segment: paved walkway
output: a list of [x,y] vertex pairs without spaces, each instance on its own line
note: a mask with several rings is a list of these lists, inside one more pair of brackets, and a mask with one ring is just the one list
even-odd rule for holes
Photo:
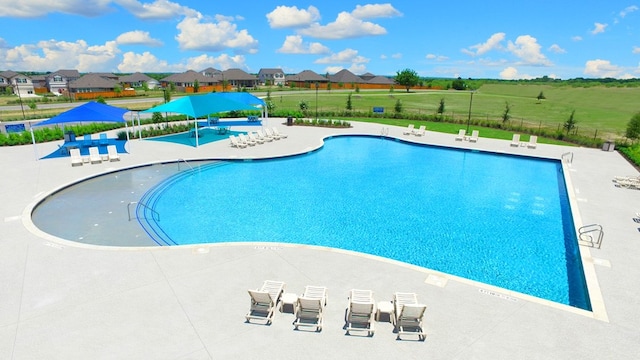
[[[509,147],[509,142],[482,138],[476,143],[454,141],[455,135],[428,132],[423,138],[402,135],[402,128],[360,123],[349,129],[327,129],[283,126],[280,119],[270,119],[270,126],[276,125],[289,139],[245,149],[230,148],[227,140],[195,148],[161,142],[133,140],[120,162],[71,167],[68,158],[36,161],[36,151],[41,156],[57,149],[56,143],[0,148],[0,220],[0,359],[212,359],[227,358],[286,359],[389,358],[422,359],[631,359],[640,354],[640,265],[640,224],[634,222],[640,191],[616,188],[611,181],[613,176],[638,174],[617,152],[541,144],[535,149]],[[573,152],[573,162],[565,167],[577,224],[601,223],[606,231],[602,249],[581,248],[595,312],[590,313],[394,261],[334,249],[269,243],[223,244],[154,248],[104,248],[70,242],[40,232],[30,221],[30,210],[47,194],[70,183],[106,171],[147,163],[202,158],[256,158],[307,152],[322,145],[322,139],[333,134],[379,134],[385,130],[391,136],[433,144],[557,158],[566,152]],[[348,291],[353,288],[373,289],[377,301],[390,300],[394,291],[416,292],[420,300],[428,305],[426,317],[427,341],[397,341],[391,323],[378,323],[374,337],[345,336],[343,328]],[[243,321],[249,306],[248,288],[258,287],[264,279],[285,280],[288,292],[301,293],[305,285],[324,285],[330,289],[324,329],[319,333],[292,330],[293,314],[277,312],[272,326],[248,324]]]

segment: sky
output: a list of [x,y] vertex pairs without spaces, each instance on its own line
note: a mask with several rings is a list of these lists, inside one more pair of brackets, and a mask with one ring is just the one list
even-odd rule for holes
[[55,71],[61,69],[75,69],[82,72],[144,73],[198,71],[211,67],[221,70],[237,68],[255,74],[262,68],[281,68],[287,75],[310,70],[322,75],[346,69],[356,74],[394,75],[405,69],[413,70],[422,77],[453,78],[529,79],[546,76],[553,78],[640,78],[640,0],[531,1],[525,2],[509,0],[461,1],[398,0],[390,2],[341,1],[257,0],[250,1],[190,0],[0,0],[0,70],[27,71]]

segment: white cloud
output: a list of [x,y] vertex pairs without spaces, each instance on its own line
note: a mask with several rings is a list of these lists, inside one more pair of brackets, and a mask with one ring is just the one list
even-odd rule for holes
[[634,46],[632,50],[632,53],[635,54],[640,54],[640,46]]
[[153,71],[162,72],[168,72],[179,71],[182,70],[177,68],[168,64],[167,61],[158,59],[157,57],[149,52],[145,52],[141,54],[137,54],[133,52],[124,53],[120,64],[117,65],[118,71],[125,73],[142,72],[149,71],[149,69],[153,69]]
[[291,28],[306,27],[320,19],[320,15],[318,10],[315,6],[310,6],[306,9],[299,9],[295,6],[290,7],[288,6],[279,6],[266,15],[268,21],[271,28]]
[[231,68],[246,68],[245,59],[242,55],[230,56],[224,53],[217,57],[212,57],[205,54],[195,57],[190,58],[182,63],[174,64],[170,64],[165,60],[161,60],[149,52],[145,52],[141,54],[137,54],[133,52],[126,52],[123,56],[121,63],[117,66],[118,71],[126,73],[139,71],[142,72],[149,71],[149,69],[159,72],[183,72],[192,69],[203,69],[209,67],[214,67],[223,70]]
[[603,33],[608,25],[609,24],[596,23],[598,22],[594,23],[594,28],[595,29],[591,30],[591,34],[595,35],[601,33]]
[[433,54],[428,54],[424,57],[428,60],[434,60],[439,62],[448,60],[449,58],[445,56]]
[[540,52],[541,46],[537,43],[537,39],[529,35],[517,36],[515,43],[509,41],[508,50],[523,61],[524,63],[532,65],[542,65],[547,66],[551,65],[550,61]]
[[362,74],[366,72],[366,66],[363,64],[352,64],[352,65],[347,68],[346,68],[342,66],[331,66],[324,68],[325,72],[330,74],[334,74],[344,69],[345,69],[355,74]]
[[632,5],[627,7],[619,13],[620,17],[624,17],[623,18],[630,13],[634,12],[638,10],[639,10],[638,6]]
[[210,23],[202,22],[202,16],[197,17],[188,17],[181,21],[177,26],[180,31],[176,38],[179,44],[180,49],[185,50],[214,51],[219,51],[231,48],[237,52],[257,53],[258,41],[253,38],[246,30],[237,31],[237,26],[225,19],[216,23]]
[[52,13],[63,13],[67,14],[92,17],[101,15],[114,10],[111,6],[112,0],[65,0],[61,1],[43,0],[32,0],[28,1],[24,0],[19,1],[11,0],[0,0],[0,17],[7,17],[30,18],[40,17]]
[[7,48],[9,47],[8,43],[2,38],[0,38],[0,49]]
[[313,63],[322,64],[347,63],[368,63],[370,59],[358,55],[358,51],[353,49],[345,49],[345,50],[317,60]]
[[595,77],[600,78],[619,78],[622,74],[624,70],[620,67],[616,65],[611,64],[609,60],[596,59],[587,61],[585,65],[584,74]]
[[566,53],[566,50],[565,50],[558,45],[556,44],[554,44],[549,47],[549,51],[554,52],[552,53],[562,54]]
[[499,73],[500,78],[506,80],[528,79],[531,79],[536,78],[530,75],[523,74],[519,74],[519,73],[517,69],[513,67],[507,67]]
[[402,16],[402,13],[396,10],[391,4],[388,3],[384,4],[377,4],[357,5],[355,9],[351,13],[354,17],[360,19],[364,19],[386,17],[393,17]]
[[185,70],[190,69],[203,69],[208,67],[212,67],[224,70],[232,68],[239,68],[249,70],[246,64],[245,56],[240,55],[230,56],[227,54],[221,54],[216,57],[209,56],[204,54],[197,57],[191,58],[187,60],[186,66]]
[[400,53],[394,53],[396,54],[392,54],[391,57],[391,58],[396,59],[400,59],[402,58],[402,54]]
[[[188,7],[166,0],[156,0],[150,3],[144,3],[144,4],[137,0],[112,0],[121,6],[138,18],[143,19],[156,19],[172,19],[181,16],[195,17],[200,16],[198,12]],[[106,3],[111,1],[105,0]]]
[[506,33],[500,32],[492,35],[486,42],[474,45],[462,50],[465,53],[472,56],[482,55],[492,50],[501,50],[502,48],[501,42],[505,39]]
[[324,26],[317,23],[312,24],[310,27],[297,31],[301,34],[323,39],[340,39],[362,37],[366,36],[383,35],[387,33],[386,29],[379,25],[369,22],[363,21],[346,12],[341,12],[338,16],[335,21]]
[[318,42],[307,43],[303,43],[303,38],[299,35],[291,35],[287,36],[281,48],[276,51],[280,53],[295,54],[325,54],[330,52],[330,49]]
[[571,40],[576,42],[581,41],[584,39],[580,36],[573,36],[571,39]]
[[28,69],[34,71],[48,71],[61,68],[76,69],[81,72],[112,71],[116,69],[117,61],[117,57],[120,52],[115,41],[109,41],[102,45],[89,45],[83,40],[79,40],[72,42],[50,40],[48,41],[41,41],[34,45],[23,45],[11,48],[0,49],[0,58],[4,59],[4,66],[7,68],[18,69]]
[[136,45],[159,46],[163,45],[161,41],[156,39],[151,38],[149,32],[138,30],[123,33],[116,38],[116,43],[123,45]]

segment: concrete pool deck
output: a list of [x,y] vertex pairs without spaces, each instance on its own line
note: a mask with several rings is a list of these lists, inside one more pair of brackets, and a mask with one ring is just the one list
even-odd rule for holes
[[[57,149],[57,143],[1,148],[0,263],[0,359],[215,359],[219,358],[308,359],[360,358],[381,359],[401,357],[407,359],[618,359],[635,358],[640,351],[640,265],[640,224],[635,222],[640,191],[614,187],[612,177],[638,173],[618,152],[540,144],[534,149],[510,146],[510,141],[479,138],[477,143],[454,141],[456,135],[428,132],[422,137],[402,135],[404,128],[354,122],[350,130],[283,126],[281,119],[269,119],[269,126],[276,126],[289,138],[245,149],[230,148],[228,140],[207,144],[197,148],[163,142],[132,140],[118,162],[71,167],[69,157],[36,161],[36,149],[40,157]],[[97,173],[149,163],[202,158],[259,158],[308,152],[322,145],[323,137],[339,134],[383,134],[416,142],[559,159],[563,153],[572,152],[574,162],[566,165],[576,221],[583,224],[602,224],[605,234],[601,249],[581,248],[587,270],[600,287],[601,299],[595,295],[594,314],[394,261],[334,249],[266,243],[137,248],[106,248],[74,243],[43,234],[30,223],[30,208],[54,190]],[[379,322],[371,339],[356,332],[347,337],[343,328],[348,293],[351,288],[373,289],[376,301],[390,301],[394,292],[417,292],[419,300],[428,306],[425,318],[426,341],[397,340],[390,323]],[[326,309],[324,327],[321,333],[293,330],[293,314],[277,312],[272,325],[246,324],[244,317],[249,307],[248,288],[257,288],[266,279],[285,281],[287,292],[300,294],[306,285],[328,286],[329,302]]]

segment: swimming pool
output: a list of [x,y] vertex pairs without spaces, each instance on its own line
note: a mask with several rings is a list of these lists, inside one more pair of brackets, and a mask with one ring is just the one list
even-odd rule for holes
[[181,173],[159,184],[144,196],[138,209],[143,227],[158,244],[179,244],[263,241],[318,245],[356,251],[398,260],[588,310],[590,306],[560,162],[430,146],[419,146],[377,137],[350,136],[327,139],[323,148],[310,154],[273,160],[221,162],[200,167],[193,171]]

